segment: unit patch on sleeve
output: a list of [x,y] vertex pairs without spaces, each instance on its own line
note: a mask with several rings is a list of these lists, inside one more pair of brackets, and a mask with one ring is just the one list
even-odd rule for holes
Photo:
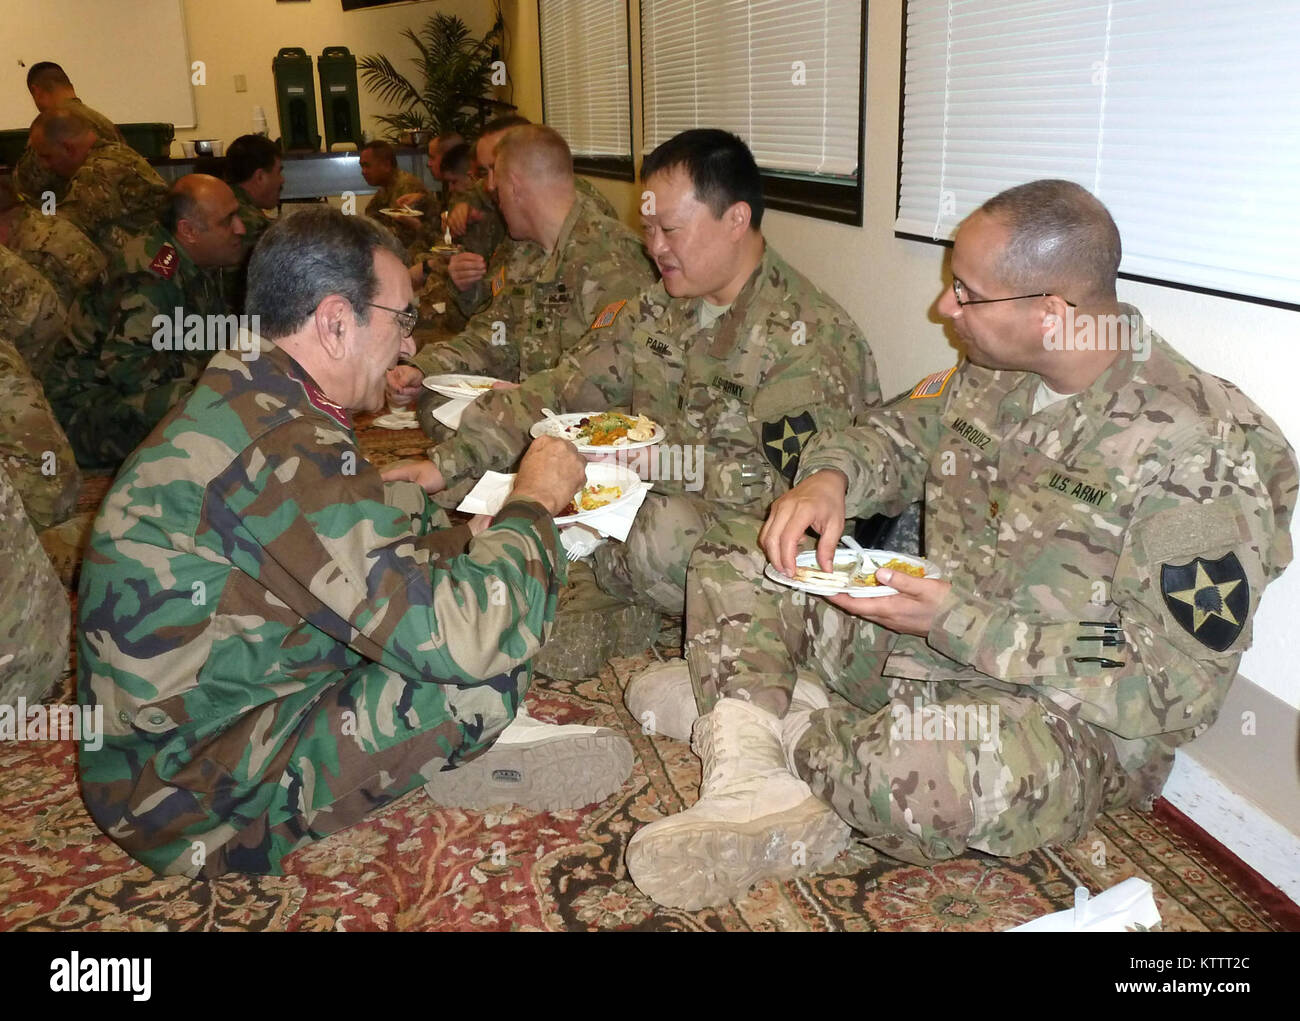
[[1165,564],[1161,566],[1161,591],[1167,607],[1180,626],[1206,647],[1219,652],[1227,650],[1235,641],[1246,624],[1250,601],[1249,583],[1243,567],[1233,552],[1215,560],[1208,560],[1198,557],[1188,564],[1178,565]]
[[612,325],[623,308],[627,303],[627,298],[611,303],[604,308],[591,323],[590,329],[599,329],[608,327]]
[[953,366],[947,370],[937,372],[921,380],[909,395],[910,399],[933,397],[941,395],[950,377],[955,373],[957,366]]
[[491,288],[494,299],[505,286],[506,278],[506,268],[504,264],[500,267],[499,271],[492,281]]
[[787,481],[793,484],[803,447],[816,431],[816,425],[810,413],[806,411],[795,417],[784,416],[775,422],[765,422],[762,426],[763,451],[770,462]]

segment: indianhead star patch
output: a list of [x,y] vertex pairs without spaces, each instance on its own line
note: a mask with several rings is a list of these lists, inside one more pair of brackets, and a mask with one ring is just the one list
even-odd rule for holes
[[1249,584],[1240,561],[1233,552],[1215,560],[1208,560],[1198,557],[1188,564],[1177,566],[1166,564],[1161,566],[1161,590],[1165,602],[1175,620],[1200,643],[1215,651],[1226,651],[1235,641],[1247,622],[1250,600]]
[[768,459],[786,480],[792,484],[796,475],[802,448],[816,431],[816,425],[810,413],[806,411],[796,417],[785,416],[774,422],[764,423],[762,427],[763,450]]

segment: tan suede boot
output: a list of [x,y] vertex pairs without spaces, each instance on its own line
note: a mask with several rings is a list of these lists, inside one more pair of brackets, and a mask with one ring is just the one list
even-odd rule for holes
[[699,717],[688,665],[685,660],[676,659],[654,664],[637,674],[629,683],[624,694],[625,705],[636,721],[645,731],[681,741],[689,741],[694,723]]

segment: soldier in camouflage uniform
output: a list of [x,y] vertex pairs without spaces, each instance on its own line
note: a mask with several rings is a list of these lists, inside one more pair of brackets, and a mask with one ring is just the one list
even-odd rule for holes
[[422,179],[398,167],[394,148],[385,141],[374,141],[363,147],[360,153],[360,164],[362,175],[367,184],[378,189],[366,206],[365,214],[375,219],[396,234],[405,246],[410,246],[418,237],[421,226],[419,219],[413,217],[409,218],[383,214],[381,210],[398,207],[398,197],[427,193],[427,188]]
[[248,261],[257,242],[273,222],[263,210],[278,208],[284,181],[282,160],[278,145],[262,135],[244,135],[231,143],[226,156],[226,175],[239,205],[238,215],[245,228],[242,238],[243,255],[238,266],[223,270],[224,288],[227,299],[232,309],[243,309],[244,285]]
[[61,345],[44,378],[46,392],[83,468],[115,467],[140,443],[168,409],[189,391],[220,339],[226,348],[237,344],[235,325],[223,294],[220,268],[236,265],[242,254],[240,239],[244,229],[233,192],[224,182],[204,174],[183,176],[173,187],[164,220],[117,252],[100,286],[85,293],[71,311],[66,345]]
[[[673,614],[682,610],[687,562],[696,541],[725,516],[751,520],[755,528],[770,502],[792,484],[802,445],[820,429],[845,426],[880,399],[875,367],[867,342],[845,311],[782,260],[761,235],[762,200],[757,169],[744,143],[724,132],[703,129],[678,135],[648,156],[643,173],[657,211],[646,217],[648,249],[665,278],[642,294],[616,295],[592,322],[588,340],[552,370],[531,376],[519,390],[487,393],[466,410],[456,437],[435,447],[430,457],[451,489],[489,469],[506,470],[527,444],[529,425],[541,418],[541,407],[574,412],[620,408],[646,415],[666,429],[664,450],[680,456],[646,499],[625,543],[607,543],[595,551],[596,580],[607,593]],[[692,175],[712,162],[730,165],[730,178],[697,184]]]
[[411,288],[400,245],[373,222],[319,206],[280,221],[267,232],[250,265],[248,306],[268,336],[253,363],[226,353],[215,357],[194,393],[127,462],[100,510],[79,594],[79,690],[83,703],[103,706],[107,731],[101,751],[80,750],[83,791],[91,816],[123,849],[159,872],[209,877],[227,872],[278,873],[291,850],[349,825],[422,783],[440,803],[475,807],[512,799],[533,808],[577,807],[617,789],[632,767],[629,743],[606,730],[538,724],[519,709],[531,677],[529,661],[547,634],[564,565],[551,517],[581,482],[583,461],[559,440],[524,461],[512,498],[483,533],[448,526],[417,485],[423,466],[380,475],[359,452],[349,409],[376,410],[382,405],[386,370],[411,346]]
[[[804,451],[797,486],[773,505],[757,547],[702,543],[695,549],[688,600],[688,657],[702,712],[692,736],[705,765],[700,801],[692,809],[640,830],[629,845],[628,869],[640,888],[660,903],[696,908],[740,895],[752,881],[832,859],[854,828],[889,855],[922,865],[976,850],[1003,856],[1082,837],[1099,812],[1157,796],[1179,747],[1213,723],[1245,649],[1261,593],[1291,560],[1289,524],[1298,491],[1295,456],[1273,422],[1233,385],[1199,370],[1148,330],[1135,310],[1115,301],[1120,236],[1104,206],[1074,183],[1040,180],[992,198],[960,227],[952,257],[954,285],[938,302],[966,346],[968,359],[927,379],[855,428],[819,435]],[[766,561],[788,575],[806,528],[818,530],[820,565],[826,569],[847,515],[897,510],[924,493],[927,551],[943,580],[877,571],[899,594],[882,598],[812,597],[762,580]],[[762,592],[743,618],[732,612],[734,592]]]
[[[75,90],[63,69],[53,62],[39,62],[28,69],[27,86],[39,113],[60,108],[74,112],[93,126],[99,138],[125,144],[125,140],[116,125],[107,117],[84,104],[76,95]],[[33,206],[39,207],[44,203],[46,192],[52,193],[59,202],[65,197],[69,179],[42,166],[35,152],[29,144],[24,150],[14,170],[14,179],[18,192]]]
[[41,273],[54,287],[60,304],[66,310],[107,269],[107,257],[83,232],[66,218],[56,215],[45,215],[27,207],[16,219],[10,231],[8,245]]
[[[33,703],[45,696],[67,668],[70,616],[69,599],[36,536],[21,495],[0,462],[0,555],[4,556],[5,568],[0,574],[0,704],[12,706],[20,696]],[[0,393],[0,406],[7,399]]]
[[0,337],[10,338],[33,372],[39,373],[48,362],[52,351],[67,329],[67,314],[50,282],[16,252],[0,245]]
[[69,180],[64,197],[50,210],[41,203],[42,212],[57,212],[82,230],[110,259],[131,237],[152,228],[161,214],[167,197],[167,186],[143,157],[125,145],[99,137],[94,127],[77,113],[61,108],[41,114],[33,123],[29,142],[42,165]]
[[455,372],[479,373],[514,382],[552,367],[587,334],[590,324],[613,297],[639,292],[653,283],[654,275],[639,238],[624,225],[601,214],[590,200],[575,193],[571,154],[566,143],[552,128],[527,124],[504,133],[496,151],[496,176],[507,193],[500,197],[514,239],[509,258],[491,282],[492,300],[453,341],[423,347],[408,366],[400,366],[390,374],[390,403],[402,404],[425,391],[420,382],[425,375]]

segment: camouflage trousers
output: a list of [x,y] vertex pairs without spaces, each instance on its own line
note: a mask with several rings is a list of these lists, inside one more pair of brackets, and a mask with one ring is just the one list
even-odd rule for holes
[[719,697],[745,697],[782,717],[787,713],[797,677],[804,678],[828,691],[831,707],[812,711],[791,756],[799,776],[871,845],[896,858],[920,864],[956,856],[969,849],[1014,856],[1047,843],[1079,839],[1101,810],[1129,802],[1132,790],[1107,732],[1069,717],[1025,688],[996,681],[917,680],[882,676],[881,670],[898,636],[842,611],[825,601],[761,579],[766,559],[756,546],[757,527],[748,533],[733,526],[710,531],[696,547],[687,604],[687,653],[701,711],[708,712]]
[[173,405],[184,399],[193,388],[194,379],[186,378],[162,382],[141,393],[124,395],[115,388],[101,385],[87,387],[71,402],[60,400],[54,406],[79,466],[86,469],[117,468],[144,441]]
[[[84,793],[93,817],[130,854],[160,872],[208,879],[229,872],[281,874],[286,854],[349,826],[432,778],[436,772],[466,763],[486,751],[514,718],[532,677],[529,663],[477,685],[461,686],[410,681],[378,663],[368,662],[325,688],[294,722],[276,706],[249,711],[204,744],[188,750],[189,762],[163,780],[149,762],[120,805],[120,783],[85,784]],[[266,738],[288,724],[293,732],[276,747],[266,747]]]
[[651,606],[664,614],[681,615],[685,601],[686,577],[693,550],[700,539],[721,521],[751,523],[755,532],[760,524],[757,519],[735,514],[722,514],[716,504],[693,494],[660,495],[652,492],[646,498],[624,543],[607,542],[594,553],[596,580],[603,590],[628,602]]

